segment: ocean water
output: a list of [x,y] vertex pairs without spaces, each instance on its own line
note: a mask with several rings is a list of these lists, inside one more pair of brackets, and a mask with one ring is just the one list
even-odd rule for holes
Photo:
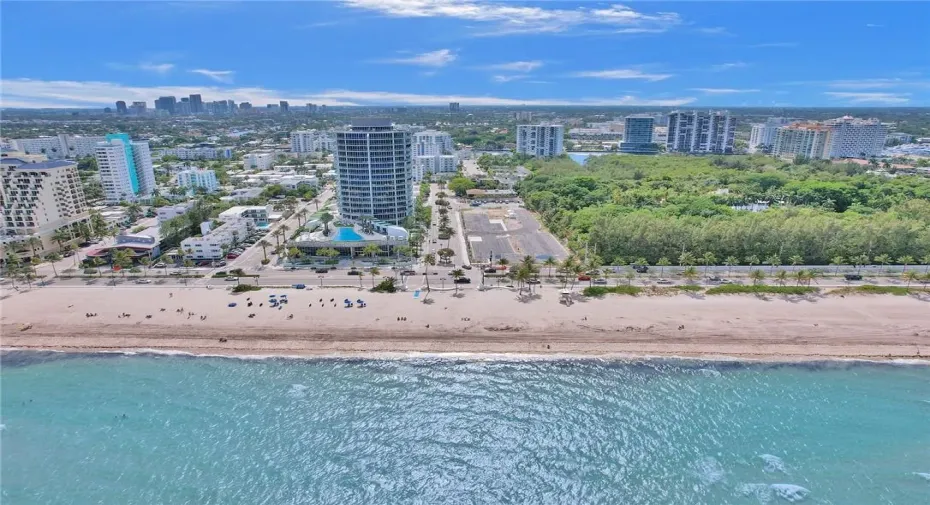
[[749,504],[924,505],[930,503],[930,367],[867,364],[783,365],[657,361],[625,362],[579,361],[355,360],[234,359],[178,356],[74,355],[10,352],[3,356],[0,408],[2,504],[443,504]]
[[601,156],[610,153],[600,152],[568,152],[568,157],[577,163],[581,165],[585,164],[588,158],[592,156]]

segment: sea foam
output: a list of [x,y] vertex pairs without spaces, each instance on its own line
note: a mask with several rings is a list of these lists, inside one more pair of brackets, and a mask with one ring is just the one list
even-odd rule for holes
[[765,472],[772,473],[778,472],[788,474],[788,472],[782,459],[774,455],[768,454],[762,454],[758,456],[762,459],[764,464],[763,469]]
[[772,502],[774,498],[779,498],[790,503],[795,503],[803,501],[811,493],[808,489],[792,484],[776,484],[751,483],[738,486],[737,491],[742,495],[746,497],[754,496],[760,504],[768,504]]

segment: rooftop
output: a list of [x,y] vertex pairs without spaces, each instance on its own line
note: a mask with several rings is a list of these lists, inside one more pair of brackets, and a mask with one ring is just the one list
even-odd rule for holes
[[24,163],[15,167],[18,170],[45,170],[73,166],[77,165],[75,161],[58,160],[53,161],[47,161],[35,163]]

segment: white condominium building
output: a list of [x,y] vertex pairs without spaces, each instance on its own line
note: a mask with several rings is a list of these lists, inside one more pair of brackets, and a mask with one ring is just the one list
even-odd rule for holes
[[[41,255],[58,250],[58,244],[53,238],[56,231],[62,229],[74,238],[78,236],[73,226],[88,219],[89,213],[75,162],[58,160],[35,163],[26,163],[16,159],[4,159],[0,167],[0,207],[3,213],[2,240],[5,245],[11,242],[23,242],[33,236],[39,237],[42,242],[41,246],[36,248],[36,253]],[[32,256],[32,248],[25,246],[21,256]]]
[[106,139],[101,136],[74,136],[66,134],[60,134],[56,136],[43,137],[28,139],[13,139],[13,147],[17,150],[22,151],[26,154],[44,154],[50,159],[59,159],[89,156],[94,155],[96,144]]
[[828,154],[828,158],[866,158],[879,155],[883,148],[888,128],[876,119],[860,119],[847,116],[823,122],[833,130]]
[[219,187],[214,170],[184,170],[177,173],[177,182],[178,186],[186,188],[203,188],[207,193],[211,193],[217,191]]
[[178,204],[156,208],[157,222],[160,224],[166,221],[187,213],[193,206],[194,202],[191,201]]
[[251,169],[264,170],[268,170],[273,166],[275,158],[274,152],[268,151],[257,151],[247,154],[243,159],[243,168],[247,170]]
[[563,153],[564,126],[560,125],[518,125],[516,139],[517,143],[516,152],[519,154],[538,157],[549,157],[558,156]]
[[788,125],[790,121],[786,118],[775,117],[777,118],[769,118],[766,122],[752,125],[752,129],[748,146],[751,152],[763,151],[771,149],[775,142],[776,135],[778,128]]
[[668,152],[729,154],[733,153],[733,145],[736,125],[728,111],[713,111],[709,112],[691,111],[673,111],[668,118],[668,135],[666,146]]
[[456,173],[458,169],[458,163],[456,155],[428,155],[424,156],[413,156],[413,181],[418,182],[430,175],[451,174]]
[[395,129],[389,119],[374,118],[354,120],[350,128],[336,133],[336,148],[333,167],[337,171],[338,209],[342,218],[353,220],[368,218],[386,223],[401,224],[405,218],[413,213],[411,135],[408,131]]
[[829,158],[828,152],[832,136],[832,129],[828,126],[815,123],[799,123],[778,128],[771,149],[771,155],[778,157],[801,157],[813,159],[820,159]]
[[413,175],[414,181],[420,181],[429,174],[442,174],[455,173],[457,169],[457,158],[454,150],[452,138],[450,134],[443,132],[427,130],[413,134]]
[[334,147],[334,138],[327,133],[315,130],[291,131],[290,138],[291,153],[309,153],[327,151],[332,151]]
[[231,248],[247,238],[254,229],[259,226],[268,225],[268,213],[266,207],[256,206],[236,206],[221,213],[217,218],[224,224],[214,229],[209,221],[201,223],[201,236],[184,239],[181,243],[181,251],[188,257],[195,260],[212,260],[223,259],[223,248]]
[[128,134],[108,134],[105,141],[97,144],[95,153],[101,181],[106,197],[107,203],[116,203],[124,201],[135,201],[148,198],[152,195],[155,189],[155,179],[149,144],[144,141],[132,141]]
[[228,159],[232,157],[233,151],[232,147],[217,147],[209,145],[192,145],[188,146],[178,146],[173,148],[161,149],[156,153],[161,156],[173,155],[177,157],[181,160],[211,159]]

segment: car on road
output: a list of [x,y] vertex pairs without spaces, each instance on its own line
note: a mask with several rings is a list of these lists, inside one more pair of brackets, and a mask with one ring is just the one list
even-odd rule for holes
[[166,264],[162,262],[160,262],[153,265],[151,266],[154,268],[165,268],[166,266]]
[[718,283],[722,281],[723,280],[721,277],[717,276],[710,276],[712,277],[707,277],[706,280],[707,282]]
[[499,271],[495,268],[488,268],[484,269],[484,271],[486,274],[493,274],[498,272]]
[[539,284],[542,282],[538,279],[534,279],[536,278],[527,280],[527,283],[530,284]]
[[655,282],[658,284],[668,285],[673,284],[673,281],[666,279],[659,279]]
[[598,285],[607,285],[608,283],[607,279],[600,278],[593,280],[593,284]]
[[284,270],[289,271],[293,271],[297,270],[297,267],[295,266],[289,266]]
[[138,279],[134,281],[137,284],[150,284],[153,282],[149,279]]
[[648,266],[642,265],[635,265],[633,268],[635,272],[640,273],[647,273],[649,269]]
[[351,275],[359,275],[359,276],[363,275],[363,272],[358,270],[351,270],[346,274]]
[[589,281],[591,280],[591,276],[582,274],[583,275],[579,275],[577,278],[578,281]]
[[471,279],[467,277],[459,277],[454,280],[454,283],[459,284],[467,284],[471,283]]
[[472,268],[472,266],[470,265],[463,265],[462,268],[467,270],[471,270]]
[[223,280],[228,281],[236,281],[236,282],[240,279],[237,277],[228,276]]
[[316,274],[317,273],[320,274],[325,274],[329,272],[329,269],[325,268],[318,268],[314,270]]
[[175,276],[179,276],[183,275],[183,272],[179,271],[180,270],[175,270],[170,273],[170,275]]
[[402,270],[401,273],[401,275],[408,276],[412,276],[417,275],[417,272],[414,270]]
[[238,258],[239,255],[238,254],[230,253],[226,256],[227,259],[232,260]]
[[863,277],[859,274],[844,274],[844,279],[848,281],[861,281]]

